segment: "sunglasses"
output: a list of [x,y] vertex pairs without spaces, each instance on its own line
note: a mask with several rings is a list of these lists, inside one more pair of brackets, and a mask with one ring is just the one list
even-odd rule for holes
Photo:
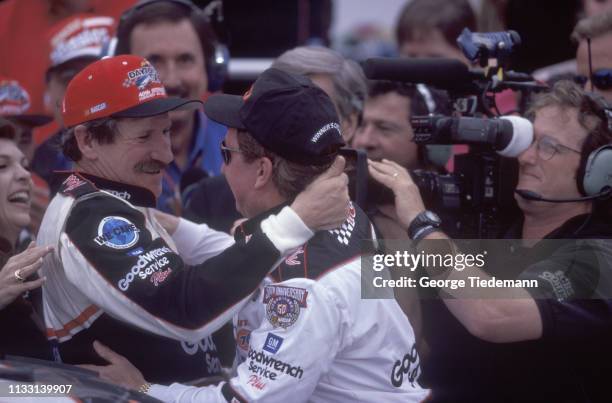
[[[608,68],[600,69],[593,72],[591,81],[594,87],[600,90],[608,90],[612,89],[612,69]],[[588,77],[581,75],[575,77],[576,83],[580,84],[583,88],[588,80]]]
[[220,148],[221,154],[225,165],[228,165],[231,161],[231,153],[234,152],[241,153],[242,151],[241,149],[235,148],[227,147],[225,142],[224,139],[221,143]]

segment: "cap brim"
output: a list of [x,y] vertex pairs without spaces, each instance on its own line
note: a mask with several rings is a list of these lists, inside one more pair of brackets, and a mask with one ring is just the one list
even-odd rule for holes
[[36,127],[44,125],[52,121],[53,119],[52,117],[44,115],[16,115],[12,116],[8,116],[6,117],[20,124],[30,127]]
[[240,110],[244,104],[244,101],[242,97],[237,95],[219,94],[211,96],[207,99],[204,105],[204,110],[207,117],[228,127],[244,130],[246,129],[240,118]]
[[159,98],[113,114],[112,117],[123,118],[140,118],[153,116],[172,111],[181,110],[196,109],[202,105],[202,102],[198,100],[188,100],[176,97],[168,97],[166,98]]

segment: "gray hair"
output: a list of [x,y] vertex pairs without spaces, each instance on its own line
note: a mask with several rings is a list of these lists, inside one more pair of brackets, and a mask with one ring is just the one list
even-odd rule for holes
[[367,91],[366,79],[360,66],[355,62],[345,58],[337,52],[324,47],[304,46],[294,48],[285,52],[275,60],[272,66],[290,73],[299,74],[307,76],[317,74],[326,74],[330,76],[333,83],[336,96],[333,102],[337,106],[340,117],[346,119],[354,113],[361,115],[363,109]]
[[580,20],[576,25],[571,36],[576,43],[586,39],[599,37],[608,33],[612,33],[612,10],[608,10],[600,14]]

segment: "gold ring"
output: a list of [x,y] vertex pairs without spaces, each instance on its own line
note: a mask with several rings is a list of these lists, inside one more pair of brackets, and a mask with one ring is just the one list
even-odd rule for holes
[[25,280],[26,279],[21,276],[21,269],[19,269],[14,272],[14,277],[20,282],[24,282]]

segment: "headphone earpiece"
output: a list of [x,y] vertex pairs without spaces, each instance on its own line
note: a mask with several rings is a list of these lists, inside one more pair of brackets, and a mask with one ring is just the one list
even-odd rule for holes
[[589,196],[597,194],[601,192],[607,187],[612,189],[612,144],[602,146],[591,152],[586,161],[584,168],[584,175],[582,179],[582,187],[585,195]]

